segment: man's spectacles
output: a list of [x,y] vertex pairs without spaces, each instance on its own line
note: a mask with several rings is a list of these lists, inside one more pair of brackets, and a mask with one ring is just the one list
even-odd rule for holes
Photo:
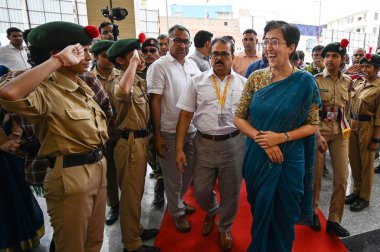
[[147,54],[148,52],[152,53],[152,54],[157,52],[157,48],[148,48],[150,49],[145,48],[141,50],[143,52],[141,53]]
[[160,47],[164,46],[168,46],[168,43],[159,43],[159,46],[162,46]]
[[281,44],[288,44],[285,42],[279,42],[279,41],[274,39],[270,40],[269,39],[265,39],[264,41],[263,39],[262,46],[264,48],[266,48],[270,46],[274,48],[276,48]]
[[193,43],[190,40],[186,39],[175,38],[171,38],[171,39],[176,45],[180,45],[183,44],[187,47],[188,47]]
[[365,55],[363,54],[355,54],[352,56],[357,57],[363,57]]
[[219,52],[213,51],[215,52],[211,52],[210,56],[213,58],[216,58],[221,57],[222,59],[226,59],[230,57],[231,55],[230,53],[223,51],[224,52]]

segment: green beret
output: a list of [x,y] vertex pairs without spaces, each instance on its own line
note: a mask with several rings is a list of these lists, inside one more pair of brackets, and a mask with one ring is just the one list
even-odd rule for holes
[[147,46],[153,46],[157,48],[158,50],[158,43],[156,39],[154,38],[147,38],[145,42],[142,44],[142,48],[146,47]]
[[100,40],[97,42],[91,47],[90,52],[90,53],[94,53],[98,54],[102,52],[107,50],[113,45],[114,41],[108,40]]
[[114,42],[112,46],[108,49],[107,53],[108,57],[111,61],[115,59],[119,56],[122,56],[135,49],[141,49],[141,44],[139,40],[137,39],[122,39],[115,42]]
[[360,60],[360,64],[366,63],[369,64],[376,66],[380,66],[380,55],[374,54],[367,54]]
[[44,49],[63,49],[69,45],[73,45],[79,43],[82,45],[90,45],[95,37],[99,36],[99,32],[97,28],[93,26],[88,26],[84,27],[80,25],[74,23],[59,21],[55,21],[40,25],[33,29],[28,35],[28,40],[30,44],[37,48]]
[[342,41],[340,42],[335,42],[331,43],[324,47],[321,53],[322,58],[325,58],[325,54],[328,52],[334,52],[339,53],[343,58],[347,53],[346,47],[348,46],[349,42],[347,39],[342,39]]

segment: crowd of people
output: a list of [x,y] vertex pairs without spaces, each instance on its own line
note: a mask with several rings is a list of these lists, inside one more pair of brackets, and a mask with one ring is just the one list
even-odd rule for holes
[[[243,34],[243,51],[235,54],[235,40],[232,36],[214,37],[210,31],[200,30],[192,38],[188,29],[181,25],[173,25],[167,33],[148,39],[141,33],[138,38],[120,39],[114,36],[112,23],[104,22],[97,28],[58,21],[44,24],[24,32],[14,27],[7,29],[8,45],[0,47],[0,186],[0,211],[1,215],[0,250],[27,251],[37,246],[44,233],[43,214],[32,191],[44,194],[53,231],[50,251],[100,251],[103,242],[104,224],[113,225],[119,218],[124,251],[157,252],[160,248],[143,244],[145,240],[153,239],[160,230],[141,226],[141,205],[148,163],[152,169],[150,177],[156,179],[153,205],[158,208],[164,206],[166,194],[168,210],[178,232],[187,233],[192,229],[187,216],[197,210],[182,199],[192,185],[195,197],[204,214],[202,236],[209,236],[217,226],[219,246],[226,252],[233,247],[232,226],[238,209],[240,189],[244,178],[252,214],[251,241],[246,251],[291,251],[295,237],[295,224],[307,225],[317,232],[322,230],[318,212],[322,178],[326,170],[325,157],[328,149],[332,163],[333,183],[326,232],[337,237],[348,237],[350,232],[340,225],[346,203],[352,212],[359,212],[369,206],[374,173],[380,170],[374,163],[380,140],[380,47],[372,55],[372,49],[356,48],[351,59],[347,53],[348,40],[315,46],[312,51],[312,63],[305,64],[305,53],[296,49],[301,35],[297,27],[282,21],[268,21],[260,44],[255,30],[247,29]],[[346,196],[350,162],[354,186],[353,192]],[[194,54],[188,55],[193,40],[195,47]],[[262,54],[258,55],[257,46],[262,46]],[[220,193],[220,202],[216,195],[216,185]],[[105,213],[107,203],[111,210]]]

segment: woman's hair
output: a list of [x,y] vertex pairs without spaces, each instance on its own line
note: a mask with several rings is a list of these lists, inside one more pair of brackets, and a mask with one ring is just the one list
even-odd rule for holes
[[284,21],[278,21],[272,20],[267,23],[264,29],[264,38],[269,31],[276,29],[280,29],[288,46],[292,45],[290,44],[295,44],[296,48],[300,39],[300,32],[298,28],[294,25],[288,23]]

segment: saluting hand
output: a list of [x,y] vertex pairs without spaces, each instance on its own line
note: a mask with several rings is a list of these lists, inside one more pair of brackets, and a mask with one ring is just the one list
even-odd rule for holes
[[52,56],[52,57],[57,58],[62,62],[63,66],[70,66],[75,65],[80,63],[80,61],[84,59],[84,50],[83,46],[78,43],[77,44],[68,46],[58,53]]

